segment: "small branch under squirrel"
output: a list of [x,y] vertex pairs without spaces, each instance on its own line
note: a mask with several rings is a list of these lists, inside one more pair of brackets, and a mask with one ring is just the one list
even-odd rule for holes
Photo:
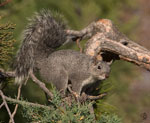
[[81,95],[81,96],[76,93],[77,92],[72,91],[71,86],[72,85],[68,85],[68,89],[71,94],[77,99],[80,99],[77,101],[81,100],[85,100],[83,101],[90,100],[97,100],[102,98],[107,95],[106,93],[100,94],[96,96],[89,95],[83,92]]
[[[30,77],[32,78],[33,82],[34,82],[39,85],[39,86],[44,92],[48,94],[51,99],[53,96],[53,94],[46,88],[44,83],[37,79],[31,71],[30,73]],[[7,72],[5,72],[1,67],[0,69],[0,73],[1,73],[7,78],[14,78],[15,77],[15,73],[11,71]]]
[[39,87],[52,99],[53,98],[53,94],[46,88],[45,84],[36,78],[32,72],[30,72],[30,76],[35,83],[38,84]]

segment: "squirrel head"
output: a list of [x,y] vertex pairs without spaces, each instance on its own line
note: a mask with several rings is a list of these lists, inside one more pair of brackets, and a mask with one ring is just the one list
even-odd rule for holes
[[92,63],[91,69],[90,67],[91,71],[91,73],[94,78],[98,80],[103,80],[109,77],[110,69],[110,65],[106,62],[102,61],[98,61],[95,63],[96,62]]

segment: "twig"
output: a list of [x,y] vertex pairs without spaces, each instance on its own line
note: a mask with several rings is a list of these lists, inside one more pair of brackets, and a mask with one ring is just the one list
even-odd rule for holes
[[52,99],[53,98],[53,94],[47,89],[44,83],[39,80],[34,76],[33,72],[30,72],[30,76],[35,83],[38,84],[39,87]]
[[96,22],[93,22],[90,24],[85,28],[80,31],[70,30],[66,30],[67,35],[68,35],[75,38],[76,39],[80,38],[84,39],[88,39],[92,37],[95,33],[94,29],[96,28],[94,27],[98,27],[97,26]]
[[78,48],[79,46],[80,52],[81,54],[83,51],[81,46],[80,43],[81,38],[78,38],[76,41]]
[[[46,88],[44,83],[39,80],[34,76],[33,72],[30,72],[30,76],[35,83],[39,85],[40,88],[45,92],[52,98],[53,96],[53,94]],[[7,72],[6,72],[1,68],[0,67],[0,72],[2,72],[4,76],[8,78],[15,77],[15,73],[11,71]]]
[[[20,84],[18,88],[18,91],[17,100],[19,100],[21,94],[21,90],[22,84]],[[16,104],[14,111],[12,114],[13,119],[16,113],[18,108],[18,104]],[[8,122],[11,123],[11,121]]]
[[89,95],[84,92],[80,95],[82,96],[80,96],[77,94],[75,93],[77,92],[72,91],[71,87],[69,86],[71,85],[68,85],[68,89],[70,93],[74,95],[77,99],[78,96],[81,100],[83,97],[87,97],[85,98],[91,100],[96,100],[100,99],[108,94],[105,93],[101,94],[97,96],[95,96]]
[[4,106],[4,102],[0,105],[0,109]]
[[108,94],[105,93],[103,94],[99,94],[101,95],[95,96],[87,95],[87,99],[92,100],[97,100],[102,98]]
[[8,113],[12,123],[15,123],[9,108],[7,104],[6,99],[2,91],[0,89],[0,94],[2,98],[4,104]]
[[78,94],[71,89],[71,85],[70,83],[67,87],[70,93],[73,94],[73,95],[78,101],[78,97],[80,97]]

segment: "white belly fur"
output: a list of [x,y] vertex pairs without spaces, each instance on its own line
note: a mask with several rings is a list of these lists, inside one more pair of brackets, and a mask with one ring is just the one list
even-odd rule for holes
[[82,82],[82,86],[81,87],[85,86],[86,85],[94,83],[94,81],[96,81],[93,76],[90,76],[90,77],[86,79]]

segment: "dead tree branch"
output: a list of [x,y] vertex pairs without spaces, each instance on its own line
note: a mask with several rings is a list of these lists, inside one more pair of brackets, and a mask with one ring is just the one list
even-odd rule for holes
[[119,55],[120,59],[123,59],[124,60],[135,64],[148,70],[149,72],[150,70],[150,64],[147,64],[136,61],[132,59],[127,58],[123,56]]
[[123,45],[118,42],[115,42],[111,40],[107,39],[102,41],[101,42],[101,51],[110,51],[119,55],[121,55],[127,58],[140,62],[148,64],[150,64],[150,56],[141,52],[137,52],[134,50],[127,47]]
[[[150,51],[131,40],[129,39],[123,34],[119,31],[117,27],[113,24],[111,20],[105,19],[100,19],[99,21],[91,23],[87,27],[80,31],[68,30],[67,29],[67,34],[71,36],[76,39],[78,38],[85,39],[89,39],[86,44],[85,53],[85,54],[95,57],[103,52],[108,51],[111,53],[118,55],[119,58],[126,61],[131,62],[148,70],[150,70]],[[112,57],[113,60],[119,60],[117,59],[116,59]],[[111,57],[109,56],[111,55],[107,56],[105,57]]]
[[[150,70],[150,56],[149,54],[150,52],[146,51],[147,50],[142,50],[142,48],[139,48],[138,52],[135,48],[136,47],[132,48],[128,47],[119,42],[117,42],[113,40],[111,40],[106,37],[101,32],[100,34],[98,33],[89,40],[88,40],[85,52],[86,54],[92,56],[96,56],[100,53],[103,52],[108,51],[112,53],[117,54],[120,58],[121,59],[128,61],[145,68],[145,69]],[[147,54],[144,53],[147,52]]]

